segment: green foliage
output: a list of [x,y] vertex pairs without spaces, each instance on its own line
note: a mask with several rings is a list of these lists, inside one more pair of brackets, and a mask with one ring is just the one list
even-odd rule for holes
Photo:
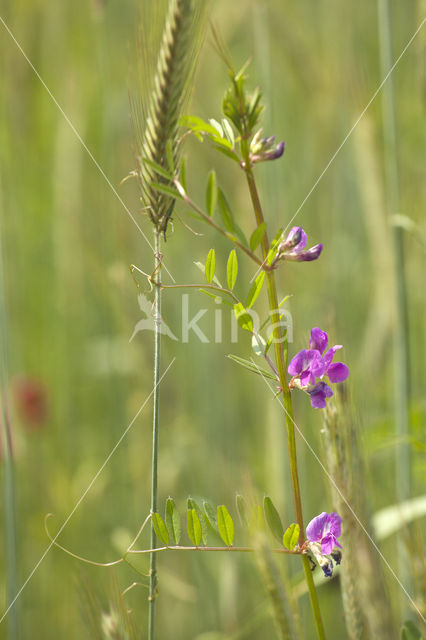
[[217,191],[216,176],[215,171],[212,170],[209,174],[206,192],[206,208],[209,216],[213,216],[216,207],[217,201]]
[[217,525],[219,533],[222,539],[227,546],[232,546],[234,537],[234,524],[232,518],[229,513],[225,505],[221,505],[217,507]]
[[227,281],[229,289],[232,291],[235,285],[237,279],[238,269],[238,262],[236,252],[234,248],[230,253],[227,264]]
[[202,533],[202,539],[205,546],[207,543],[207,526],[203,512],[199,506],[192,498],[188,498],[187,505],[188,509],[193,509],[196,513],[200,522],[201,529]]
[[283,539],[284,530],[279,514],[270,497],[265,496],[264,501],[264,510],[266,521],[273,535],[280,544]]
[[207,522],[214,531],[217,531],[217,518],[216,511],[213,506],[212,504],[207,501],[203,501],[203,507],[205,518]]
[[169,541],[169,534],[166,526],[160,514],[158,513],[152,513],[152,521],[156,536],[168,547]]
[[246,303],[246,308],[250,308],[255,302],[261,292],[265,277],[265,271],[261,271],[256,278],[249,292]]
[[244,246],[247,246],[247,241],[244,234],[241,229],[236,223],[232,211],[228,202],[221,188],[219,186],[218,191],[218,203],[219,209],[224,225],[225,229],[234,237],[240,241]]
[[406,621],[403,626],[401,630],[401,640],[423,640],[423,636],[416,626],[412,621]]
[[299,538],[300,532],[300,528],[298,524],[293,523],[288,527],[284,533],[283,538],[283,544],[289,551],[293,550],[297,543]]
[[257,333],[254,333],[252,337],[252,348],[256,356],[263,356],[266,351],[266,346],[267,346],[265,341],[261,335]]
[[180,517],[173,499],[169,497],[166,502],[165,519],[170,538],[171,545],[179,545],[180,540],[181,536],[181,524]]
[[202,531],[200,519],[195,509],[189,508],[187,512],[187,532],[190,539],[194,546],[199,546],[202,538]]
[[208,283],[211,283],[214,277],[216,265],[215,251],[212,247],[209,252],[206,260],[205,269],[205,273],[206,279]]
[[252,372],[265,377],[274,381],[275,383],[278,379],[269,371],[257,365],[250,361],[235,355],[231,354],[227,356],[241,366]]
[[267,228],[266,222],[263,222],[254,230],[249,240],[249,244],[251,251],[254,251],[259,245],[262,241],[265,235]]
[[234,305],[234,313],[238,323],[242,329],[249,332],[253,332],[253,321],[251,316],[242,304],[243,303],[239,303]]

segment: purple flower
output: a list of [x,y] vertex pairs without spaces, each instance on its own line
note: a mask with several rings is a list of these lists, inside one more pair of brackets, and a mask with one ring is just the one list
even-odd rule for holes
[[318,244],[307,250],[305,250],[307,242],[307,236],[302,227],[293,227],[290,231],[287,237],[278,247],[277,259],[282,259],[294,261],[312,261],[317,259],[321,254],[323,246],[322,244]]
[[265,137],[260,140],[260,130],[254,138],[250,146],[250,160],[252,165],[259,162],[278,159],[283,155],[285,148],[285,142],[281,142],[275,145],[275,136]]
[[323,555],[327,555],[331,554],[335,546],[342,548],[337,539],[341,534],[341,525],[342,519],[338,514],[333,512],[330,514],[323,512],[311,520],[306,529],[306,534],[309,541],[313,542],[317,542],[321,544],[321,552]]
[[292,387],[296,387],[308,393],[311,399],[311,405],[315,408],[325,408],[326,404],[326,398],[334,395],[327,383],[322,380],[325,375],[327,375],[331,383],[335,383],[342,382],[347,379],[349,372],[348,367],[344,364],[340,362],[332,363],[333,358],[336,351],[342,348],[342,345],[336,345],[325,351],[328,345],[328,338],[327,333],[316,327],[311,330],[311,337],[309,343],[309,349],[302,350],[295,355],[289,364],[288,371],[293,378],[291,382]]

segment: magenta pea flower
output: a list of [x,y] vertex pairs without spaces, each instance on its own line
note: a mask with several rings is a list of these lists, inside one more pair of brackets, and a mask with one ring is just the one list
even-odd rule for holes
[[282,259],[294,261],[312,261],[317,259],[321,254],[323,247],[321,243],[314,246],[307,250],[305,250],[307,243],[307,235],[302,227],[293,227],[290,231],[287,237],[278,247],[277,259]]
[[309,541],[320,543],[321,547],[321,553],[324,555],[329,555],[332,553],[335,546],[342,548],[338,541],[338,538],[341,534],[341,525],[342,519],[338,514],[333,512],[329,514],[327,512],[323,512],[311,520],[306,529],[306,535]]
[[322,378],[326,375],[331,383],[337,383],[345,381],[349,374],[348,366],[340,362],[332,363],[336,351],[342,348],[342,345],[335,345],[326,351],[328,344],[328,337],[325,331],[316,327],[311,330],[311,335],[309,343],[309,349],[302,350],[295,355],[288,366],[288,373],[293,377],[290,384],[291,388],[298,388],[310,394],[311,404],[314,408],[326,408],[326,398],[333,396],[333,391]]

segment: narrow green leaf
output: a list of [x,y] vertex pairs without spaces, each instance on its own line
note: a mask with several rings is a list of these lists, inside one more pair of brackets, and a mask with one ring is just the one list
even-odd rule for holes
[[232,354],[229,354],[227,357],[234,361],[248,370],[252,372],[277,382],[277,378],[269,371],[261,367],[255,365],[253,362]]
[[180,174],[179,172],[180,178],[180,182],[185,192],[187,192],[187,177],[186,164],[187,160],[185,155],[181,160],[180,169]]
[[243,329],[252,333],[253,329],[253,321],[251,316],[244,307],[241,303],[239,303],[234,305],[234,313],[238,323],[241,327]]
[[[202,263],[198,261],[194,261],[194,265],[205,275],[205,265]],[[218,287],[222,288],[222,286],[219,280],[216,275],[213,277],[213,281]]]
[[212,216],[215,210],[217,202],[217,191],[216,176],[215,171],[212,170],[209,174],[206,192],[206,205],[207,211],[210,217]]
[[216,120],[210,117],[209,122],[216,130],[216,131],[219,135],[222,138],[224,134],[223,129],[220,123]]
[[155,190],[177,199],[182,199],[182,197],[180,193],[174,188],[166,185],[167,184],[156,183],[158,182],[153,182],[149,184]]
[[225,155],[234,161],[238,163],[240,162],[240,158],[238,157],[236,153],[226,147],[222,146],[218,144],[213,145],[217,150]]
[[293,294],[288,294],[290,295],[285,296],[281,301],[278,306],[279,309],[292,295]]
[[159,513],[152,513],[152,521],[155,533],[158,538],[168,547],[169,541],[169,534],[166,526],[162,518]]
[[265,353],[266,355],[273,342],[274,338],[273,332],[272,330],[268,338],[265,349]]
[[262,336],[257,333],[252,336],[252,348],[256,356],[263,356],[265,352],[266,347],[266,343]]
[[217,531],[217,518],[216,511],[213,506],[208,502],[207,501],[203,501],[203,506],[205,517],[208,522],[213,529]]
[[272,501],[267,495],[264,499],[264,509],[266,521],[268,524],[272,534],[277,539],[280,544],[283,539],[284,530],[279,514]]
[[219,533],[222,539],[227,546],[231,546],[233,544],[234,534],[234,524],[232,518],[229,513],[225,505],[221,505],[217,507],[217,524]]
[[247,310],[253,305],[260,293],[262,288],[265,276],[265,271],[261,271],[256,278],[251,288],[247,298],[246,305]]
[[215,251],[212,247],[209,252],[206,260],[205,269],[205,274],[207,282],[210,283],[213,279],[215,272],[216,263],[215,256]]
[[199,519],[202,533],[201,536],[204,545],[208,544],[207,543],[207,535],[208,531],[205,519],[202,511],[198,504],[191,498],[188,498],[187,503],[189,509],[194,509]]
[[218,188],[218,202],[219,208],[225,227],[229,232],[234,233],[234,226],[232,213],[229,205],[223,192],[221,188]]
[[218,136],[218,132],[216,128],[210,124],[206,122],[200,118],[195,116],[183,116],[180,121],[181,126],[186,127],[194,132],[204,133],[216,137]]
[[173,181],[173,175],[163,167],[157,163],[147,158],[142,157],[144,158],[141,158],[142,162],[150,167],[155,170],[155,172],[166,179],[171,182]]
[[283,544],[289,551],[293,550],[297,543],[299,538],[300,528],[298,524],[293,523],[288,527],[284,533],[283,538]]
[[202,530],[200,520],[195,509],[188,509],[187,514],[187,532],[190,539],[194,546],[199,546],[202,538]]
[[235,138],[234,133],[232,127],[229,122],[226,118],[222,118],[222,125],[224,134],[228,140],[231,144],[233,149],[235,143]]
[[248,526],[248,508],[245,499],[239,494],[237,494],[236,499],[237,510],[241,521],[244,525]]
[[238,271],[238,262],[236,252],[234,248],[230,253],[227,264],[227,281],[229,289],[232,291],[235,285],[237,277]]
[[173,499],[169,497],[166,502],[165,520],[170,537],[170,541],[172,545],[179,545],[181,534],[181,526],[180,517]]
[[259,245],[263,239],[265,235],[266,231],[266,223],[261,223],[255,230],[251,235],[249,243],[251,251],[254,251]]
[[401,640],[423,640],[423,636],[416,626],[412,621],[406,621],[403,626],[401,630]]

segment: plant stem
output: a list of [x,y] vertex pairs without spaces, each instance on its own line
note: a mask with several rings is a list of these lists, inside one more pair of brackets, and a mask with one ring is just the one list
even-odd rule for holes
[[[6,388],[8,380],[8,361],[7,330],[5,302],[5,283],[3,270],[2,239],[0,234],[0,375],[0,416],[1,430],[0,441],[2,446],[3,460],[3,489],[5,529],[5,549],[7,572],[6,583],[7,601],[12,602],[18,590],[17,547],[16,505],[15,475],[13,453]],[[16,603],[10,611],[8,621],[8,636],[9,640],[15,640],[19,637],[18,614]]]
[[[273,337],[277,369],[281,385],[285,416],[293,497],[296,519],[300,528],[299,541],[300,546],[304,541],[304,526],[297,458],[293,412],[291,393],[288,384],[286,371],[288,346],[286,337],[283,333],[279,315],[278,301],[275,274],[273,270],[268,270],[266,275],[269,310],[273,331]],[[308,558],[303,556],[303,566],[311,603],[319,640],[325,640],[325,633],[317,595]],[[264,218],[255,180],[250,164],[247,152],[244,169],[258,228],[264,222]],[[269,240],[266,232],[261,243],[264,262],[269,250]]]
[[[152,476],[151,499],[151,514],[157,512],[158,462],[159,436],[159,391],[160,369],[161,325],[161,265],[160,242],[160,232],[154,230],[155,246],[155,252],[154,256],[155,264],[154,278],[153,281],[155,293],[154,300],[154,320],[155,324],[154,345],[154,384],[153,427],[152,450]],[[157,583],[157,570],[156,553],[150,553],[150,560],[149,608],[148,617],[148,640],[154,640],[155,636],[155,603]],[[151,549],[156,548],[156,537],[152,521],[151,524]]]
[[[395,304],[396,308],[394,346],[395,386],[395,428],[398,444],[395,449],[396,457],[395,463],[396,469],[395,477],[397,499],[401,502],[408,500],[411,494],[411,467],[409,437],[409,400],[410,392],[408,330],[407,291],[404,258],[404,246],[403,229],[395,224],[393,230],[394,260],[396,296]],[[400,213],[400,199],[395,106],[395,97],[392,74],[391,74],[382,90],[383,135],[384,142],[385,178],[388,210],[392,215]],[[392,64],[392,32],[389,0],[378,0],[378,14],[381,67],[382,75],[387,74]],[[408,589],[410,580],[409,563],[403,541],[399,539],[399,564],[400,576]]]

